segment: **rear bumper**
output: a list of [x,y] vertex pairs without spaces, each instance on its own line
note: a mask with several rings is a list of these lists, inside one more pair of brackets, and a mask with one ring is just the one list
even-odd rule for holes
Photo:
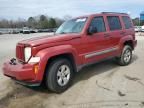
[[4,63],[3,66],[3,73],[4,75],[9,77],[13,79],[17,82],[23,85],[30,85],[28,86],[35,85],[39,85],[40,83],[40,81],[36,81],[35,78],[36,80],[36,74],[34,72],[34,65],[30,64],[22,64],[18,62],[17,61],[15,65],[12,64],[8,61]]

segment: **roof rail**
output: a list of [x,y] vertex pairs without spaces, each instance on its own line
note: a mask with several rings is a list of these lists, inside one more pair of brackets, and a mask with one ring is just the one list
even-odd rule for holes
[[114,12],[100,12],[103,14],[126,14],[127,16],[127,13]]

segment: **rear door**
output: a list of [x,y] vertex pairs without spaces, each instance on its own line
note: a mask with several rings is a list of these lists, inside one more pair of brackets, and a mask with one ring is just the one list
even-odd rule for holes
[[109,29],[109,34],[111,37],[110,41],[111,47],[113,47],[117,48],[120,40],[122,36],[123,36],[125,32],[124,33],[122,23],[119,16],[115,16],[111,15],[113,16],[107,16],[107,20]]

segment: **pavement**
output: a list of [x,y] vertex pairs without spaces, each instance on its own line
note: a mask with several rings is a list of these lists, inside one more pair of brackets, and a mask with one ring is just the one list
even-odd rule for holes
[[7,77],[3,76],[1,68],[4,61],[13,57],[15,57],[15,47],[17,42],[24,39],[40,36],[47,35],[47,33],[38,33],[34,34],[16,34],[14,35],[10,34],[0,35],[0,108],[144,108],[144,35],[139,33],[135,34],[138,41],[138,45],[133,53],[133,59],[131,64],[127,66],[120,66],[116,64],[113,60],[109,60],[94,64],[88,67],[83,68],[80,72],[76,74],[73,84],[68,90],[61,94],[57,94],[50,92],[45,88],[41,87],[26,87],[18,84],[13,81]]

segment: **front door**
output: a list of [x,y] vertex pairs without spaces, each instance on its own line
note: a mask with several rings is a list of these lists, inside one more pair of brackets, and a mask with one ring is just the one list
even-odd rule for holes
[[84,54],[85,62],[88,63],[94,62],[98,60],[103,59],[105,56],[106,58],[106,53],[108,53],[108,49],[110,46],[110,38],[107,37],[107,32],[106,27],[104,22],[106,21],[104,20],[103,16],[97,16],[93,18],[90,24],[89,28],[93,28],[97,29],[95,30],[96,32],[91,34],[87,34],[84,39],[85,39],[84,44],[85,48],[84,46]]

